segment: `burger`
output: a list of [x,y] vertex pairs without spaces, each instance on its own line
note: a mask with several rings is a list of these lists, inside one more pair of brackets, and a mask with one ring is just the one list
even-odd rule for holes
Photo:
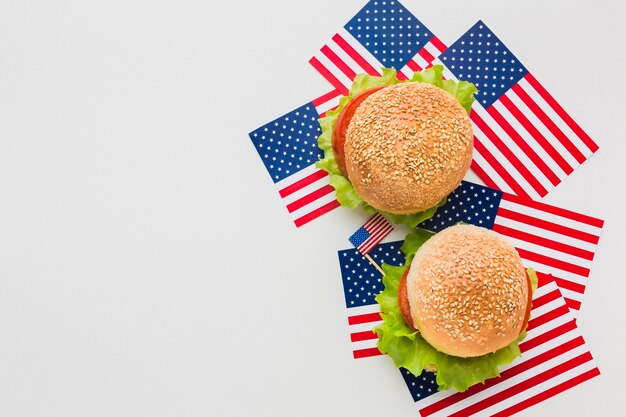
[[424,371],[436,371],[439,389],[457,388],[460,392],[475,384],[499,375],[498,366],[508,364],[521,354],[518,344],[524,337],[532,305],[532,292],[536,285],[536,274],[530,269],[526,270],[516,249],[498,233],[484,228],[459,223],[435,234],[419,229],[408,236],[402,248],[408,258],[405,265],[397,267],[385,265],[384,290],[376,297],[380,305],[383,323],[374,329],[379,338],[378,346],[382,353],[388,354],[397,365],[418,376]]
[[323,130],[317,144],[324,150],[324,159],[318,162],[319,167],[329,172],[331,183],[337,191],[337,198],[341,204],[352,207],[362,204],[368,211],[378,211],[389,215],[393,221],[407,224],[412,227],[432,216],[438,207],[446,201],[446,197],[459,185],[470,166],[473,150],[473,136],[469,113],[474,93],[478,90],[470,83],[442,79],[442,67],[436,66],[415,75],[411,81],[403,82],[397,80],[395,70],[383,69],[383,77],[358,75],[349,96],[341,100],[339,107],[319,120]]

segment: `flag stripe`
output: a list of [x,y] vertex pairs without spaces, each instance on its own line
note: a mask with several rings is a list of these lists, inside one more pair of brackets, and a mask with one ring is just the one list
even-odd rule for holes
[[532,301],[532,309],[536,310],[558,299],[560,296],[558,289],[554,289],[554,290],[540,297],[538,297]]
[[325,44],[320,50],[330,61],[350,79],[353,80],[356,74],[344,61],[340,59],[338,55],[334,52]]
[[505,399],[528,389],[538,384],[561,374],[580,365],[593,359],[589,351],[534,376],[527,379],[521,383],[512,386],[481,401],[476,402],[464,409],[458,412],[448,415],[451,417],[466,416],[483,410],[488,407],[493,405]]
[[341,83],[338,78],[335,77],[316,57],[312,57],[309,61],[312,66],[334,87],[343,95],[349,95],[349,89]]
[[593,368],[581,374],[548,389],[541,391],[536,395],[528,398],[504,410],[492,415],[492,417],[503,417],[510,416],[541,402],[584,382],[592,378],[600,375],[600,370],[596,367]]
[[422,68],[412,59],[408,61],[406,65],[414,72],[418,72],[422,71]]
[[300,217],[294,221],[297,227],[300,227],[305,224],[327,213],[340,206],[339,202],[336,200],[327,203],[320,207],[319,207],[312,211]]
[[522,355],[527,351],[537,347],[546,342],[555,338],[560,335],[572,330],[576,329],[575,319],[568,320],[569,321],[532,338],[533,339],[526,340],[520,345],[520,349],[522,353]]
[[279,193],[283,199],[284,198],[313,183],[329,175],[328,173],[322,170],[317,170],[312,173],[301,179],[279,190]]
[[324,196],[334,192],[334,188],[330,184],[326,184],[320,188],[287,205],[287,210],[291,213],[299,209]]
[[498,224],[494,224],[492,230],[509,237],[522,240],[528,242],[575,256],[591,261],[594,256],[593,252],[585,250],[566,244],[545,238],[536,234],[526,232]]
[[485,184],[486,185],[491,188],[497,188],[496,184],[495,183],[487,173],[481,168],[477,162],[473,159],[471,163],[471,169],[475,172],[478,177],[482,179]]
[[519,83],[519,85],[535,102],[547,116],[558,128],[575,148],[583,155],[585,159],[592,155],[593,153],[581,139],[543,98],[524,77]]
[[500,102],[506,107],[520,124],[549,156],[546,160],[549,161],[550,159],[556,162],[556,163],[567,176],[574,170],[552,145],[519,109],[508,96],[508,92],[500,98]]
[[[523,153],[530,164],[536,165],[542,175],[549,180],[552,186],[556,186],[560,181],[557,175],[552,170],[536,152],[526,139],[522,138],[520,134],[513,127],[498,109],[500,106],[495,102],[487,111],[501,127],[508,136]],[[547,190],[541,186],[544,189],[539,192],[547,193]],[[539,182],[539,178],[534,180]],[[534,189],[538,189],[536,185]]]
[[333,90],[317,98],[312,101],[313,106],[317,108],[336,98],[342,94],[336,89]]
[[515,220],[522,223],[531,225],[557,233],[597,245],[599,238],[589,233],[588,233],[577,230],[558,224],[507,209],[501,205],[496,216]]
[[512,87],[513,90],[550,131],[579,163],[580,164],[585,161],[585,157],[574,145],[540,107],[518,83]]
[[532,74],[528,73],[525,77],[526,80],[534,89],[540,95],[571,129],[586,145],[593,153],[599,149],[597,144],[593,141],[571,117],[549,93],[536,79]]
[[444,52],[447,48],[446,45],[435,36],[433,35],[430,40],[430,41],[440,52]]
[[604,223],[603,220],[568,210],[536,201],[520,198],[517,196],[509,194],[503,195],[503,199],[507,201],[525,205],[540,211],[550,213],[556,216],[567,218],[577,222],[583,223],[596,228],[602,228]]
[[349,44],[340,34],[335,34],[332,39],[335,43],[349,55],[367,74],[375,76],[380,76],[381,74]]
[[377,347],[374,347],[370,348],[354,350],[353,353],[353,357],[356,359],[364,358],[366,357],[379,356],[382,354],[381,353]]
[[588,277],[590,270],[586,268],[563,261],[558,260],[541,254],[536,253],[523,249],[517,248],[520,255],[523,259],[534,261],[566,271],[579,275],[586,277]]
[[350,338],[351,336],[351,341],[354,342],[366,340],[377,339],[378,335],[372,331],[374,330],[368,330],[370,331],[366,331],[351,333]]
[[426,47],[423,47],[418,53],[428,64],[432,63],[435,58],[429,51],[427,51]]
[[[512,165],[513,169],[511,175],[519,175],[534,191],[534,193],[540,197],[545,195],[545,189],[538,183],[533,175],[529,171],[526,165],[522,163],[509,146],[506,145],[501,138],[506,138],[507,136],[503,134],[499,135],[492,129],[499,129],[499,125],[492,119],[493,117],[488,111],[486,112],[479,104],[475,104],[470,117],[473,122],[479,126],[481,131],[488,137],[490,141],[506,159],[506,161]],[[529,195],[522,189],[523,195]],[[487,122],[491,119],[492,123]],[[520,195],[521,193],[515,193]]]
[[[486,165],[481,165],[482,168],[490,167],[504,181],[500,183],[498,188],[503,189],[503,186],[508,188],[507,190],[521,195],[528,196],[524,190],[511,175],[483,144],[482,140],[477,137],[479,136],[474,136],[474,156],[478,152],[487,163]],[[474,135],[479,132],[474,131]]]
[[376,321],[380,321],[381,317],[379,312],[375,312],[377,313],[371,313],[358,315],[354,315],[349,317],[348,318],[349,325],[359,324],[364,323]]
[[483,143],[479,138],[479,134],[475,130],[475,145],[477,149],[496,171],[505,182],[514,190],[515,194],[529,197],[525,190],[518,184],[517,180],[513,179],[513,175],[517,174],[521,175],[517,168],[509,170],[504,168],[498,160],[489,152],[484,152],[487,148],[488,144],[492,144],[503,156],[502,161],[512,164],[522,165],[514,158],[510,159],[512,155],[510,151],[504,146],[492,130],[476,112],[472,112],[471,119],[476,127],[484,134],[487,140]]
[[551,311],[551,312],[530,320],[528,324],[527,331],[530,331],[537,327],[547,323],[549,321],[557,317],[567,314],[569,310],[565,304],[560,307],[556,309]]
[[574,282],[573,281],[559,278],[555,278],[555,281],[561,290],[569,290],[575,292],[581,293],[582,294],[585,290],[585,286]]

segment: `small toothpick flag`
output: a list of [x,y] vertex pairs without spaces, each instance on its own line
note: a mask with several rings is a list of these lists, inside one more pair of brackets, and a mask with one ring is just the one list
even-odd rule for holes
[[384,275],[384,273],[380,267],[368,254],[371,250],[383,240],[393,229],[393,227],[387,219],[378,212],[365,223],[354,233],[348,239],[366,259],[380,272]]

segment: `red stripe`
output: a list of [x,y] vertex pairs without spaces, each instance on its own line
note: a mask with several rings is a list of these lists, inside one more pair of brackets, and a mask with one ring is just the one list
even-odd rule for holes
[[339,69],[351,80],[352,80],[356,77],[356,73],[333,51],[326,45],[321,48],[320,51]]
[[370,313],[358,315],[350,316],[348,317],[348,321],[349,325],[353,325],[374,322],[381,321],[382,319],[380,315],[380,313],[376,312],[374,313]]
[[294,221],[296,227],[300,227],[305,224],[327,213],[340,206],[340,204],[337,200],[333,200],[303,216],[299,218]]
[[512,406],[493,415],[492,417],[503,417],[510,416],[552,397],[601,374],[598,368],[593,368],[569,380],[545,390],[534,396],[526,399]]
[[[500,206],[495,217],[502,217],[517,221],[522,223],[540,228],[566,236],[584,241],[589,243],[596,244],[598,243],[599,237],[589,233],[584,232],[551,222],[507,209]],[[508,196],[509,196],[505,193],[503,194]]]
[[585,290],[585,286],[571,281],[566,279],[556,278],[555,277],[555,281],[559,288],[568,290],[582,294],[583,294]]
[[327,176],[329,174],[322,170],[318,170],[311,174],[284,188],[279,191],[280,197],[284,198],[301,189]]
[[524,77],[528,82],[550,106],[572,130],[585,144],[592,152],[598,151],[598,146],[569,115],[541,84],[529,73]]
[[333,192],[334,188],[330,184],[326,184],[320,188],[302,197],[287,205],[287,210],[291,213],[319,199],[320,198]]
[[577,300],[575,300],[568,298],[564,298],[566,302],[566,303],[571,310],[580,310],[581,304],[581,302]]
[[[491,106],[487,111],[496,121],[517,145],[550,181],[555,186],[560,182],[559,178],[555,174],[529,144],[510,124],[494,106]],[[544,188],[533,176],[533,179],[538,183],[533,187],[537,190],[537,185],[547,193]],[[504,100],[508,100],[509,99],[503,96]]]
[[522,258],[523,259],[539,263],[556,268],[579,275],[586,277],[588,277],[590,270],[587,268],[572,264],[571,263],[556,259],[530,251],[524,249],[516,248]]
[[325,79],[343,95],[346,96],[349,94],[349,89],[345,86],[315,57],[313,57],[308,61]]
[[423,48],[417,53],[428,63],[432,63],[432,62],[435,58],[425,49],[427,48]]
[[[533,188],[541,195],[540,188],[536,187],[536,180],[521,161],[517,157],[511,150],[477,113],[478,112],[472,112],[470,118],[478,125],[480,129],[498,149],[502,154],[513,166],[516,171],[520,173]],[[523,195],[527,195],[525,191]]]
[[382,216],[380,213],[377,213],[366,221],[363,226],[366,230],[368,230],[368,226],[369,227],[375,222],[379,220]]
[[574,170],[552,145],[541,133],[526,117],[513,102],[509,99],[506,94],[500,97],[500,101],[522,125],[531,135],[537,142],[550,156],[560,167],[568,175]]
[[350,337],[352,342],[356,342],[375,339],[379,336],[371,330],[367,331],[359,332],[355,333],[351,333]]
[[403,73],[399,71],[396,74],[396,78],[399,80],[404,81],[408,80],[408,77]]
[[522,199],[517,196],[505,193],[502,197],[505,201],[513,202],[542,211],[546,212],[590,225],[595,227],[602,228],[604,223],[603,220],[575,212],[528,199]]
[[536,309],[553,301],[558,299],[562,296],[561,295],[558,289],[556,289],[535,299],[533,299],[532,304],[532,310]]
[[464,409],[449,415],[449,417],[457,417],[471,415],[509,398],[555,377],[593,359],[589,351],[578,356],[541,373],[533,376],[516,385],[492,395],[480,401],[474,403]]
[[569,308],[565,304],[547,313],[535,318],[531,319],[528,323],[527,331],[533,330],[533,329],[545,324],[557,318],[569,313]]
[[373,347],[373,348],[362,349],[356,350],[353,351],[353,355],[354,359],[357,359],[367,357],[377,356],[382,355],[382,354],[377,347]]
[[551,249],[587,260],[593,260],[594,253],[583,249],[542,237],[536,234],[522,231],[498,224],[494,224],[492,230],[509,237],[545,247]]
[[482,179],[485,184],[486,185],[491,188],[499,188],[496,184],[488,175],[478,164],[474,158],[471,163],[471,169],[475,172],[478,177]]
[[517,84],[512,87],[513,90],[531,110],[570,153],[579,163],[585,162],[586,158],[558,127],[520,86]]
[[439,51],[443,53],[447,48],[444,43],[440,41],[437,37],[433,35],[434,36],[430,39],[430,43],[432,43]]
[[576,329],[575,319],[572,320],[546,332],[531,339],[526,340],[519,344],[520,349],[522,353],[530,350],[540,345],[572,330]]
[[[474,139],[474,147],[506,183],[516,194],[528,197],[527,193],[524,190],[510,174],[490,152],[482,143],[480,139],[475,134]],[[472,119],[478,128],[487,136],[487,132],[491,132],[492,135],[495,135],[482,119],[474,112],[472,112]]]
[[382,75],[363,57],[347,42],[338,34],[335,34],[332,39],[338,46],[342,49],[362,68],[370,75],[377,76]]
[[407,63],[406,65],[413,71],[415,72],[419,72],[423,70],[422,69],[413,59],[410,59]]
[[419,411],[422,416],[427,416],[442,410],[452,405],[493,386],[501,382],[509,379],[560,355],[584,344],[583,337],[578,337],[561,345],[551,349],[538,355],[502,372],[499,378],[493,378],[488,380],[483,384],[477,384],[471,387],[466,391],[453,394],[438,401]]
[[313,100],[312,103],[314,107],[317,107],[337,97],[342,94],[336,89],[333,90]]

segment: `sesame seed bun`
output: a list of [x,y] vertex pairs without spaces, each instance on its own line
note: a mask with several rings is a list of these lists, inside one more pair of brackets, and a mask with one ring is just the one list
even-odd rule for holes
[[372,206],[382,211],[397,214],[409,214],[423,211],[435,205],[458,186],[469,168],[473,150],[473,134],[470,120],[466,111],[452,95],[437,87],[422,82],[407,82],[386,87],[370,95],[358,106],[346,132],[345,159],[347,174],[357,193]]
[[462,357],[474,357],[493,352],[508,345],[517,339],[525,322],[530,291],[525,269],[518,253],[514,247],[497,233],[487,229],[469,225],[457,225],[445,229],[431,238],[418,250],[407,274],[406,287],[411,319],[426,341],[442,353]]

